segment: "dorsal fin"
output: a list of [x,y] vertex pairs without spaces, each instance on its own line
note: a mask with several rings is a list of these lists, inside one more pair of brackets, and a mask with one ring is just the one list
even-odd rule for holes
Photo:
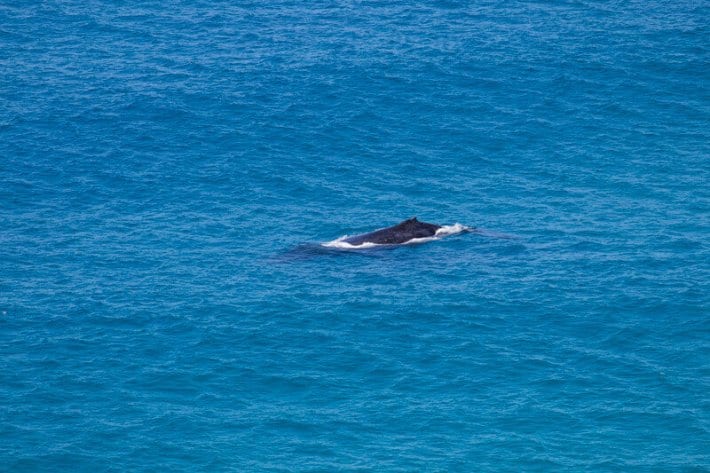
[[408,227],[412,225],[415,225],[420,223],[417,219],[416,217],[412,217],[403,221],[396,225],[399,227]]

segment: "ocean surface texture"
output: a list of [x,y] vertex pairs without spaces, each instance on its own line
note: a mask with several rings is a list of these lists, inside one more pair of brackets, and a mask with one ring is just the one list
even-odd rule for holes
[[[206,1],[0,0],[0,471],[410,472],[710,472],[710,13],[709,1],[558,1]],[[477,231],[395,248],[341,249],[323,243],[398,223],[413,216],[427,222],[476,227]]]

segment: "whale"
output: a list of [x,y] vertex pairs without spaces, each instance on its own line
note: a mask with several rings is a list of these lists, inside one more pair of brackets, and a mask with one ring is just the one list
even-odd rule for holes
[[371,232],[352,236],[347,235],[330,242],[321,245],[343,249],[350,249],[369,248],[375,246],[388,246],[427,242],[446,236],[462,232],[468,232],[473,229],[460,224],[445,226],[419,221],[415,216],[393,226],[376,230]]
[[289,262],[295,260],[306,259],[326,255],[358,254],[364,257],[379,257],[375,252],[379,249],[390,249],[418,245],[422,243],[437,241],[450,236],[465,233],[469,233],[496,238],[509,239],[520,239],[514,235],[505,234],[459,223],[441,225],[419,221],[416,216],[392,226],[353,236],[345,235],[331,241],[311,242],[304,242],[274,257],[273,261],[280,262]]
[[441,227],[440,225],[418,221],[415,216],[396,225],[367,233],[344,238],[342,241],[354,246],[358,246],[367,243],[383,245],[388,245],[401,244],[415,239],[433,237]]

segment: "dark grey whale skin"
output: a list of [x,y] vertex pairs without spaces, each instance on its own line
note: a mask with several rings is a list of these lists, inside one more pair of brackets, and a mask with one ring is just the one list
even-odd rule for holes
[[416,238],[433,237],[441,226],[433,224],[418,221],[415,216],[394,226],[347,238],[343,241],[355,246],[361,245],[364,243],[387,244],[401,244]]

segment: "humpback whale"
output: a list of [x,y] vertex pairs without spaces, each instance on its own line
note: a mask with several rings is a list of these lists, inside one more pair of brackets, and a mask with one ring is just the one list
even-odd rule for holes
[[429,241],[444,236],[471,230],[471,229],[460,224],[449,226],[444,226],[418,221],[415,216],[396,225],[371,232],[352,236],[345,236],[323,245],[341,248],[364,248],[371,247],[375,245],[393,245]]
[[429,223],[419,222],[415,216],[394,226],[378,230],[372,232],[345,238],[343,241],[355,246],[361,245],[365,243],[382,244],[400,244],[418,238],[425,238],[434,236],[441,226]]

